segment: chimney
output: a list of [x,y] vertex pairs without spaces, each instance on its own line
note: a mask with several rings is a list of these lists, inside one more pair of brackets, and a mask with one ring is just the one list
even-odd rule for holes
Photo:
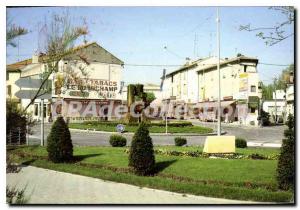
[[32,57],[32,63],[35,64],[39,63],[38,58],[39,60],[39,56],[36,54],[35,53]]
[[186,57],[186,64],[184,65],[190,65],[191,61],[192,60],[188,57]]

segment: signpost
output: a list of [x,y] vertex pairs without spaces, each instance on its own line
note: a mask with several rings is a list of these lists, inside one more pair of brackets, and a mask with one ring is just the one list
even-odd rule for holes
[[[27,89],[29,90],[19,90],[19,91],[15,93],[15,96],[21,99],[30,99],[34,98],[35,94],[36,96],[37,90],[31,90]],[[37,97],[37,99],[49,99],[51,98],[51,94],[50,94],[46,91],[45,90],[41,90],[39,93],[40,96]]]
[[[22,78],[18,79],[15,83],[20,89],[19,91],[15,93],[15,96],[21,99],[33,99],[42,85],[43,80],[39,79],[32,79],[29,77],[25,78]],[[44,146],[44,99],[51,99],[51,94],[47,92],[49,92],[48,88],[51,83],[51,80],[47,80],[44,84],[39,93],[37,99],[41,99],[41,146]],[[27,89],[23,89],[21,88],[29,88]]]
[[117,130],[117,132],[122,133],[125,131],[125,126],[122,124],[118,124],[116,128]]

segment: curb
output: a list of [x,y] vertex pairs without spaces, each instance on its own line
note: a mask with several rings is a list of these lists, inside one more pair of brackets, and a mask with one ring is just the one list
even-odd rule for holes
[[[215,132],[211,133],[202,134],[190,133],[157,133],[150,133],[150,135],[155,136],[210,136],[217,135],[217,133]],[[71,128],[68,130],[73,131],[75,131],[89,133],[107,134],[120,134],[119,132],[113,132],[103,131],[89,130],[77,129]],[[127,135],[125,134],[132,135],[135,133],[131,132],[124,132],[126,133],[121,133],[125,135]],[[228,132],[222,131],[221,134],[223,135],[227,133]]]
[[277,143],[271,143],[255,142],[247,142],[247,146],[252,147],[259,147],[274,148],[280,148],[281,146],[281,144],[279,143],[275,144]]

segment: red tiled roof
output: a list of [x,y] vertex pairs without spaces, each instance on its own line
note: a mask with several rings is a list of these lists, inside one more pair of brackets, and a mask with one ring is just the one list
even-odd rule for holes
[[[24,67],[27,65],[32,64],[32,59],[25,59],[27,60],[20,61],[12,64],[8,64],[6,69],[11,72],[14,71],[19,71]],[[73,53],[74,52],[87,47],[91,45],[95,44],[99,45],[95,42],[90,42],[92,43],[89,43],[77,46],[72,49]],[[47,56],[45,55],[41,55],[40,54],[39,59],[40,62],[47,59]],[[104,47],[103,49],[105,50]]]

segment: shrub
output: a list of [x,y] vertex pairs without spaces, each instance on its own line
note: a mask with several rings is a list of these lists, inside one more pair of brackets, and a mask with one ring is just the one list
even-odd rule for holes
[[173,140],[175,141],[175,145],[178,146],[182,146],[186,144],[187,144],[187,142],[186,138],[178,137],[177,137]]
[[10,186],[6,186],[6,202],[9,204],[25,204],[29,201],[25,198],[25,189],[20,190],[13,188],[8,187]]
[[35,123],[30,114],[21,109],[19,104],[15,102],[8,100],[6,103],[6,143],[9,144],[25,144],[26,142],[26,133],[30,133],[30,129]]
[[259,121],[262,121],[262,126],[269,126],[270,124],[270,115],[269,113],[262,110],[261,109],[261,114],[258,118]]
[[294,189],[295,173],[295,164],[294,160],[295,150],[295,145],[294,122],[294,118],[292,115],[288,115],[288,120],[286,124],[289,127],[284,132],[285,139],[283,139],[281,150],[279,157],[277,169],[277,180],[279,189],[285,190]]
[[247,148],[247,143],[245,139],[241,138],[236,138],[235,143],[236,148]]
[[49,160],[50,160],[55,163],[72,161],[73,155],[73,147],[70,132],[68,127],[63,118],[64,117],[58,117],[57,119],[52,126],[50,133],[47,138],[47,146],[48,156]]
[[138,128],[133,137],[130,149],[129,158],[129,166],[133,168],[135,173],[139,175],[149,175],[153,173],[154,171],[155,163],[155,159],[152,141],[151,136],[150,138],[149,133],[148,126],[143,122],[142,121]]
[[126,138],[120,135],[112,135],[111,137],[110,135],[110,139],[109,142],[111,146],[116,147],[122,147],[126,146],[127,141]]
[[268,159],[266,157],[260,154],[256,153],[248,155],[248,158],[251,159],[257,160],[261,160]]

